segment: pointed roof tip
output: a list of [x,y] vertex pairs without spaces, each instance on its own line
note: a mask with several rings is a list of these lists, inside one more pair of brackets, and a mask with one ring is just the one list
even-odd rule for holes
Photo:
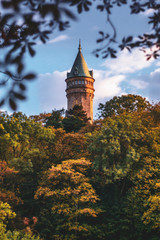
[[79,39],[79,46],[78,50],[81,51],[82,47],[81,49],[81,39]]
[[81,41],[79,38],[79,45],[78,50],[79,50],[73,65],[71,70],[68,74],[67,72],[67,78],[76,77],[76,76],[85,77],[93,77],[93,72],[88,69],[87,63],[86,63],[81,51]]

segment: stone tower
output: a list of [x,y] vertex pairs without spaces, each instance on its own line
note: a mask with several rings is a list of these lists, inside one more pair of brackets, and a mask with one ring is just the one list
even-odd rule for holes
[[75,104],[82,105],[87,114],[87,117],[91,119],[90,122],[94,121],[93,120],[93,105],[94,89],[94,85],[93,70],[89,71],[81,51],[81,43],[79,42],[78,54],[77,55],[73,65],[71,71],[67,73],[66,83],[67,103],[67,109],[69,110],[73,108]]

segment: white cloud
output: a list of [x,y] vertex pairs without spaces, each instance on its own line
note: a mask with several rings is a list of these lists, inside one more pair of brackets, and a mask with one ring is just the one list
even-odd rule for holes
[[148,87],[149,83],[142,80],[132,79],[131,81],[130,79],[130,84],[138,89],[146,89],[144,88]]
[[105,71],[99,70],[94,70],[95,86],[96,91],[95,92],[95,100],[97,100],[105,98],[112,97],[116,95],[119,95],[122,91],[121,86],[120,88],[120,83],[124,81],[125,80],[125,76],[123,75],[109,76],[109,73]]
[[146,61],[145,54],[141,51],[137,49],[136,49],[131,52],[131,53],[126,50],[122,51],[116,59],[112,59],[108,60],[108,58],[103,64],[103,66],[107,67],[114,75],[117,74],[123,74],[132,73],[136,71],[141,70],[148,67],[152,64],[154,60],[152,58],[150,61]]
[[151,77],[154,77],[158,75],[158,78],[160,73],[160,68],[156,69],[155,68],[154,72],[152,72],[150,73]]
[[[52,44],[58,42],[63,41],[67,39],[68,39],[70,38],[66,35],[61,35],[57,37],[50,40],[45,43],[48,44]],[[39,42],[38,40],[37,45],[42,45],[43,44],[40,40]]]
[[56,71],[52,73],[41,74],[39,75],[39,79],[37,82],[38,91],[39,95],[39,99],[40,105],[43,110],[48,112],[55,108],[57,109],[66,108],[66,100],[65,87],[65,83],[66,75],[67,71],[62,72]]
[[160,67],[160,61],[156,63],[156,66]]
[[154,13],[155,11],[156,10],[149,8],[151,9],[147,9],[146,11],[140,13],[141,15],[148,16]]
[[160,101],[160,68],[158,68],[154,70],[154,71],[147,75],[142,75],[138,80],[133,79],[130,81],[130,85],[136,88],[134,90],[136,93],[138,90],[139,94],[140,94],[146,97],[150,102],[155,101]]
[[63,41],[69,38],[67,35],[61,35],[53,39],[48,41],[47,43],[50,44],[58,42]]
[[149,82],[148,80],[149,84],[148,90],[149,94],[149,98],[150,96],[151,100],[160,101],[160,68],[157,69],[153,72],[150,73]]

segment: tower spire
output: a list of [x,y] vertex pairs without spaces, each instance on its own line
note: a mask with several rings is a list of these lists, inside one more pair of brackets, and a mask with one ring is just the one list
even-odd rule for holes
[[81,53],[81,40],[79,38],[79,47],[78,49]]
[[88,119],[89,117],[90,119],[91,124],[93,120],[93,108],[94,88],[94,84],[93,71],[89,70],[81,51],[81,42],[79,39],[79,45],[78,50],[79,50],[73,65],[70,72],[67,73],[66,85],[67,101],[67,109],[69,110],[73,108],[75,104],[82,105],[84,110],[85,111],[86,111]]

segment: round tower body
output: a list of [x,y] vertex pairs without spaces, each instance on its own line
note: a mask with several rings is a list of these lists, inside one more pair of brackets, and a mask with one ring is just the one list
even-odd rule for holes
[[79,51],[76,58],[70,73],[67,73],[66,83],[67,103],[67,109],[69,110],[73,108],[75,104],[83,106],[83,110],[87,112],[87,117],[90,118],[90,122],[92,123],[93,119],[93,108],[94,88],[94,84],[93,71],[89,71],[86,63],[81,52],[81,47],[79,43]]

